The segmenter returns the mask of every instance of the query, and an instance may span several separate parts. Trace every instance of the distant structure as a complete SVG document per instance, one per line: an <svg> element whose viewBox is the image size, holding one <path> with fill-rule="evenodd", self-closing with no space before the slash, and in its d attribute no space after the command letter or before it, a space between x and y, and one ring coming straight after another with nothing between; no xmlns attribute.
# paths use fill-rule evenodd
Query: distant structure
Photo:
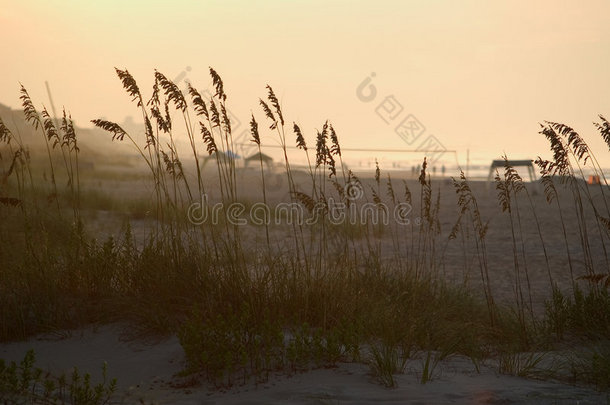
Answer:
<svg viewBox="0 0 610 405"><path fill-rule="evenodd" d="M491 164L489 173L487 181L491 181L493 177L494 170L497 168L504 168L506 163L513 167L523 166L527 167L530 178L532 182L536 180L535 169L532 160L510 160L506 161L502 159L498 160L493 160Z"/></svg>
<svg viewBox="0 0 610 405"><path fill-rule="evenodd" d="M219 151L207 156L203 156L203 161L202 168L206 166L209 161L213 161L217 159L217 154L219 159L223 162L227 162L233 161L240 158L240 156L230 151L227 152Z"/></svg>
<svg viewBox="0 0 610 405"><path fill-rule="evenodd" d="M598 175L589 175L587 183L591 185L596 184L601 184L600 181L600 176Z"/></svg>
<svg viewBox="0 0 610 405"><path fill-rule="evenodd" d="M249 166L250 162L252 162L256 163L262 160L262 161L269 170L273 167L273 158L263 153L259 152L256 153L244 159L245 164L245 168Z"/></svg>

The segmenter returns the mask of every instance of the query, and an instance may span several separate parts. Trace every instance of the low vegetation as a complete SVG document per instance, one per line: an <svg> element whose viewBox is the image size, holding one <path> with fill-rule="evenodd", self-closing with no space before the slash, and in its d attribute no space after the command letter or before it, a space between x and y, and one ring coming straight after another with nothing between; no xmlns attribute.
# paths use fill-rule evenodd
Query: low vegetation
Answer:
<svg viewBox="0 0 610 405"><path fill-rule="evenodd" d="M75 367L70 375L63 374L55 376L35 366L35 353L31 349L25 355L22 361L18 364L14 362L7 364L0 359L0 400L7 404L47 404L100 405L107 404L116 389L116 379L108 380L106 364L102 365L102 373L103 381L94 385L91 381L90 373L81 374Z"/></svg>

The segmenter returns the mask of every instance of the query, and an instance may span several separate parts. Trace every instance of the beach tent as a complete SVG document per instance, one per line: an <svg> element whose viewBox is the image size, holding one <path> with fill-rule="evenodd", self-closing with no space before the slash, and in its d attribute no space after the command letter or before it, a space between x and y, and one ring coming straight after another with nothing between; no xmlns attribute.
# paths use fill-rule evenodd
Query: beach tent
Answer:
<svg viewBox="0 0 610 405"><path fill-rule="evenodd" d="M262 161L268 168L272 168L273 164L273 158L263 153L259 152L256 153L244 159L245 163L245 167L248 167L249 163L252 162L256 163L262 160Z"/></svg>
<svg viewBox="0 0 610 405"><path fill-rule="evenodd" d="M494 171L498 168L504 168L506 163L511 166L514 167L524 166L528 168L528 173L532 182L536 180L534 165L532 160L510 160L506 161L502 159L498 160L493 160L491 164L487 181L491 181L493 177Z"/></svg>

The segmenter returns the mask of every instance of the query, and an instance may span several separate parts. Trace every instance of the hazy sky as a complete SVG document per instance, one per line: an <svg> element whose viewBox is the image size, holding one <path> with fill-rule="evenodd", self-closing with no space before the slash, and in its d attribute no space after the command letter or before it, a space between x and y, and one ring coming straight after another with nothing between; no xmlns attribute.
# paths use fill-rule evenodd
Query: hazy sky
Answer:
<svg viewBox="0 0 610 405"><path fill-rule="evenodd" d="M551 119L572 125L590 142L605 166L610 166L610 155L591 124L599 113L610 116L610 25L607 21L610 5L607 0L591 1L358 1L154 1L0 1L0 35L2 39L0 71L0 104L19 107L19 81L27 88L37 104L48 103L44 82L49 81L56 106L66 105L79 125L87 125L91 119L102 117L121 122L127 115L139 116L114 73L114 67L129 69L148 98L155 68L170 78L183 77L202 90L209 85L208 66L214 67L224 79L229 108L242 122L240 130L245 129L251 110L263 122L257 98L265 96L265 84L272 85L282 103L287 120L299 122L310 139L328 117L333 123L345 148L415 148L426 136L433 135L448 149L456 149L462 162L469 147L472 160L483 160L506 153L513 158L534 158L539 154L548 154L546 141L538 132L538 122ZM411 113L427 130L410 146L393 131L397 123ZM405 108L387 125L375 110L385 97L391 96ZM377 97L371 102L362 102L356 95L357 86L373 72ZM370 154L386 159L381 153Z"/></svg>

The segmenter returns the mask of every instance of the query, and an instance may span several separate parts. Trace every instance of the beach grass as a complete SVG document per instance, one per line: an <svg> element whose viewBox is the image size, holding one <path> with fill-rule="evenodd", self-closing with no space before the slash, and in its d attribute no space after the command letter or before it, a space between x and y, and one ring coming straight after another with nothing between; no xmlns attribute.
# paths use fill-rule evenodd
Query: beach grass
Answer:
<svg viewBox="0 0 610 405"><path fill-rule="evenodd" d="M420 383L433 380L438 362L455 354L469 357L475 366L496 358L499 372L529 377L536 374L543 358L534 354L572 345L586 353L550 374L556 377L591 384L606 391L609 379L607 338L610 334L609 266L606 249L610 232L610 213L606 199L608 184L592 152L578 133L565 125L549 122L542 124L541 134L549 140L553 158L537 159L546 206L534 205L532 194L537 184L525 184L506 156L505 172L496 174L496 212L508 220L503 251L512 258L511 300L502 300L493 286L496 264L490 254L489 216L481 207L482 196L463 173L456 174L451 195L441 195L440 185L432 182L424 159L418 181L401 182L378 167L364 180L345 166L337 133L331 122L325 120L310 147L299 124L287 122L273 88L266 86L266 98L259 100L262 118L251 117L250 130L260 158L256 174L262 185L256 196L245 196L239 170L230 152L235 150L224 85L216 70L210 69L214 95L207 99L189 83L187 95L157 70L152 94L148 101L127 69L115 71L144 121L144 144L111 120L92 120L116 142L130 142L149 174L146 180L131 172L135 182L147 182L148 197L111 195L90 185L108 178L79 171L79 140L68 112L56 122L45 109L38 110L24 87L20 88L25 118L44 141L44 156L31 156L29 146L1 120L2 166L0 189L0 341L22 339L35 334L98 322L129 321L140 334L174 334L179 336L187 362L185 373L200 374L214 386L225 388L251 379L263 383L275 371L294 373L347 361L366 362L382 385L395 386L394 374L404 372L407 363L424 357ZM281 146L287 200L271 202L262 157L261 133L274 136ZM550 233L537 217L541 210L556 210L564 268L551 266ZM89 231L101 211L120 217L120 228L101 240ZM287 150L292 140L307 159L304 181L298 180ZM442 218L441 199L456 198L449 228ZM453 245L464 253L464 264L447 262L446 251ZM257 207L256 221L240 225L235 210L250 213ZM532 286L532 272L544 272L546 292ZM585 165L596 173L601 183L588 186L583 170ZM596 128L610 145L608 122L601 116ZM534 218L535 244L528 238L526 217ZM282 224L266 221L282 206ZM187 151L177 147L176 136L187 137ZM136 220L145 224L144 237L133 230ZM533 296L547 296L546 304L537 309ZM465 274L461 283L446 275L448 266L453 274ZM534 255L545 257L541 268L532 261ZM205 156L215 158L204 168ZM567 287L556 280L568 277ZM213 189L218 199L208 200Z"/></svg>

